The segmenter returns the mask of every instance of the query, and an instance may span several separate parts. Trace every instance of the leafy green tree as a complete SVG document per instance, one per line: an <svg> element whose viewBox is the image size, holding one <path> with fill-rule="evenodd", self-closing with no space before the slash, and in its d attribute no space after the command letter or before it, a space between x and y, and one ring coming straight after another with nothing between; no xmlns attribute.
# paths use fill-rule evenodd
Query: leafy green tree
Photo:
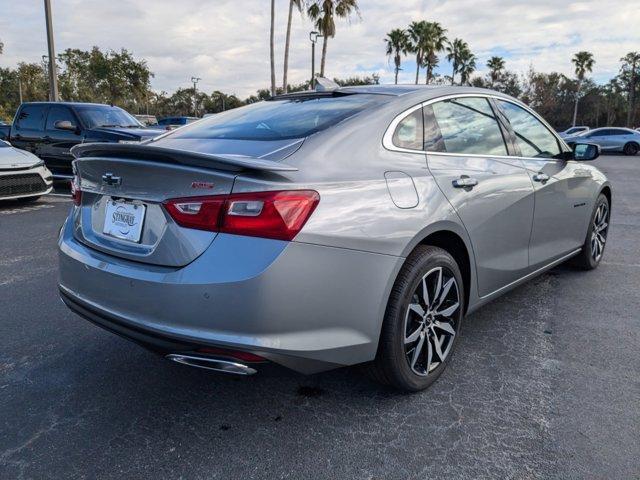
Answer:
<svg viewBox="0 0 640 480"><path fill-rule="evenodd" d="M462 59L465 57L467 57L470 52L469 46L466 42L459 38L456 38L446 46L447 55L447 59L452 65L452 69L451 84L454 85L455 81L455 76L459 71Z"/></svg>
<svg viewBox="0 0 640 480"><path fill-rule="evenodd" d="M476 69L476 63L477 57L469 50L463 50L461 53L458 69L461 76L461 85L468 85L470 82L470 78L473 73Z"/></svg>
<svg viewBox="0 0 640 480"><path fill-rule="evenodd" d="M398 84L398 74L401 69L401 62L402 56L407 54L409 47L409 38L405 30L401 29L394 29L389 32L384 40L386 44L386 52L388 57L393 57L395 76L395 84Z"/></svg>
<svg viewBox="0 0 640 480"><path fill-rule="evenodd" d="M501 73L505 67L505 61L503 57L497 56L492 56L487 62L486 66L489 68L490 86L493 87L500 77Z"/></svg>
<svg viewBox="0 0 640 480"><path fill-rule="evenodd" d="M619 78L622 84L626 86L628 102L626 124L628 127L632 127L635 120L636 108L636 97L639 84L640 74L640 52L630 52L620 59L622 63Z"/></svg>
<svg viewBox="0 0 640 480"><path fill-rule="evenodd" d="M285 93L288 92L288 75L289 55L290 43L292 20L293 13L294 7L300 12L302 12L302 0L289 0L289 8L285 41L284 61L283 72L283 90Z"/></svg>
<svg viewBox="0 0 640 480"><path fill-rule="evenodd" d="M575 73L578 81L576 90L574 108L572 126L575 126L577 117L579 100L583 81L587 72L591 72L595 63L592 53L587 51L580 51L573 56L572 61L575 67Z"/></svg>
<svg viewBox="0 0 640 480"><path fill-rule="evenodd" d="M439 61L438 53L443 50L447 41L446 30L437 22L426 22L424 26L423 47L422 45L423 55L423 65L426 70L426 76L425 83L429 84L433 78L433 72Z"/></svg>
<svg viewBox="0 0 640 480"><path fill-rule="evenodd" d="M426 31L426 21L413 21L408 28L409 41L410 41L408 50L416 56L416 70L415 83L417 86L419 79L420 69L424 63L424 50Z"/></svg>
<svg viewBox="0 0 640 480"><path fill-rule="evenodd" d="M335 36L336 30L335 17L347 19L354 13L359 15L359 9L357 0L315 0L309 7L307 12L310 18L315 24L316 29L323 35L323 44L321 60L320 76L325 76L325 69L328 39Z"/></svg>

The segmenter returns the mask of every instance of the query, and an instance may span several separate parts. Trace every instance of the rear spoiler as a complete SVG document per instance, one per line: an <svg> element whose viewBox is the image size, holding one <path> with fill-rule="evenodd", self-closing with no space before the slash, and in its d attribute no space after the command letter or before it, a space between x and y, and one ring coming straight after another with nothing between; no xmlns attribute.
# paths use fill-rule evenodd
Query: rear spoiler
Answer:
<svg viewBox="0 0 640 480"><path fill-rule="evenodd" d="M203 168L233 171L254 170L261 171L284 172L298 171L296 167L280 162L250 156L213 154L198 152L179 150L163 147L159 147L143 144L108 143L88 143L74 146L71 150L72 155L77 159L92 157L126 158L166 163L174 163Z"/></svg>

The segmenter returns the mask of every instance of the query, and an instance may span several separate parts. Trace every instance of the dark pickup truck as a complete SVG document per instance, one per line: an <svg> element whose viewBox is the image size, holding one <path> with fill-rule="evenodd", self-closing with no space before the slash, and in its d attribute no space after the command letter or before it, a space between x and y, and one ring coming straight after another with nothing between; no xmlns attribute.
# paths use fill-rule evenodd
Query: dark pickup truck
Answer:
<svg viewBox="0 0 640 480"><path fill-rule="evenodd" d="M118 143L137 143L157 136L167 131L146 128L131 115L121 108L102 104L62 102L32 102L22 104L17 112L7 140L15 147L31 152L41 158L52 172L55 178L71 177L73 157L70 152L71 147L81 143L105 142Z"/></svg>

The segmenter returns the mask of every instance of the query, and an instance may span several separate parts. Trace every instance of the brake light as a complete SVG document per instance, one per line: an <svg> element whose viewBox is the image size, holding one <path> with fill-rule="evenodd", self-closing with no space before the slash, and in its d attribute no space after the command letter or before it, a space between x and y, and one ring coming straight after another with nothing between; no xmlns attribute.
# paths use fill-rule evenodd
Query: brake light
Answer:
<svg viewBox="0 0 640 480"><path fill-rule="evenodd" d="M170 215L179 225L189 228L249 236L277 239L290 241L298 234L315 209L320 199L319 193L311 190L256 192L204 197L193 197L169 200L164 205Z"/></svg>
<svg viewBox="0 0 640 480"><path fill-rule="evenodd" d="M80 206L81 202L82 192L80 188L79 179L76 174L70 182L70 191L72 200L75 206Z"/></svg>
<svg viewBox="0 0 640 480"><path fill-rule="evenodd" d="M225 200L224 196L214 196L210 197L191 197L187 198L170 200L164 203L165 207L170 215L178 225L188 228L211 231L218 231L219 217Z"/></svg>

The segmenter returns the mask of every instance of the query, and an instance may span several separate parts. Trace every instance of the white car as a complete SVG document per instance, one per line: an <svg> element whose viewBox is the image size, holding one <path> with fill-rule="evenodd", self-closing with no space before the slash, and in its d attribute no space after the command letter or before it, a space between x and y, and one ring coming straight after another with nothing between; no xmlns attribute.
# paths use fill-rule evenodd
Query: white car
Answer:
<svg viewBox="0 0 640 480"><path fill-rule="evenodd" d="M586 126L574 126L562 132L559 132L560 137L565 138L574 136L586 132L590 130L590 127Z"/></svg>
<svg viewBox="0 0 640 480"><path fill-rule="evenodd" d="M0 200L17 199L25 201L35 201L42 195L52 191L52 174L45 166L43 161L31 153L13 147L7 142L0 140Z"/></svg>

